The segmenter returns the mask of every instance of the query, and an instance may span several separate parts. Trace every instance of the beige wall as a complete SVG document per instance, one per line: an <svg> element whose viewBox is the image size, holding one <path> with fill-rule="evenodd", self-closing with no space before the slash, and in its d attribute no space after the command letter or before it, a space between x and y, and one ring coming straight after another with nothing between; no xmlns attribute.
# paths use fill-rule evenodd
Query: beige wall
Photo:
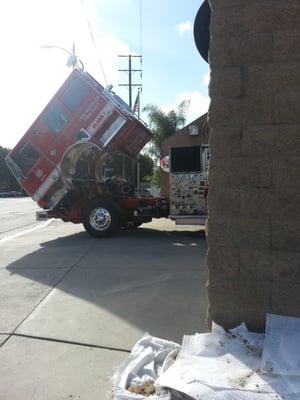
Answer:
<svg viewBox="0 0 300 400"><path fill-rule="evenodd" d="M266 311L300 317L300 8L300 0L211 0L212 13L211 30L212 37L210 58L211 70L209 124L212 129L210 145L211 149L209 211L209 251L208 256L209 278L208 290L210 303L209 318L227 327L231 327L244 320L250 329L263 330Z"/></svg>

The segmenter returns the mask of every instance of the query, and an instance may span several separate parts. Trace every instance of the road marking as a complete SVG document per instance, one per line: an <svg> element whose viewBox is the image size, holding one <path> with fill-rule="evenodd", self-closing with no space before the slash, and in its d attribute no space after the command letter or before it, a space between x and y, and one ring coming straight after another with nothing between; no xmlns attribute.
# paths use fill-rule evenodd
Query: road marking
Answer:
<svg viewBox="0 0 300 400"><path fill-rule="evenodd" d="M43 223L41 223L29 229L23 230L14 234L11 235L0 239L0 243L2 243L13 239L17 237L22 236L26 234L45 227L49 225L53 220L54 219L50 219Z"/></svg>

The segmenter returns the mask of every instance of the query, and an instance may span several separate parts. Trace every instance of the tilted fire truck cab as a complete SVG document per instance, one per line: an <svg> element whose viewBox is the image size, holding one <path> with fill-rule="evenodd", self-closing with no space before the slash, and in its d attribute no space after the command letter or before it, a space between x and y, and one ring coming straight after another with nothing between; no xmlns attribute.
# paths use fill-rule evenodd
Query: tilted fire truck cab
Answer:
<svg viewBox="0 0 300 400"><path fill-rule="evenodd" d="M133 114L127 104L110 90L103 87L87 73L76 67L6 159L8 165L22 187L44 211L38 211L38 219L57 218L75 223L82 223L89 234L96 237L105 237L114 235L123 227L136 227L155 218L168 217L170 213L170 200L166 198L157 198L141 195L133 183L123 177L107 176L109 161L114 154L121 153L134 160L144 146L151 138L151 133L145 124ZM176 206L176 201L171 204Z"/></svg>

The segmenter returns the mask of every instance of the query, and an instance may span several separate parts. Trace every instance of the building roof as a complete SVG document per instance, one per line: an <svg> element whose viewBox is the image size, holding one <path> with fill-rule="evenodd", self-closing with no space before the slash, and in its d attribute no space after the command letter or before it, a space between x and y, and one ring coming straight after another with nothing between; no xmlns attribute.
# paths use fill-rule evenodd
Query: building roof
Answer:
<svg viewBox="0 0 300 400"><path fill-rule="evenodd" d="M170 147L176 147L195 146L201 144L208 144L209 138L210 129L207 122L207 113L206 113L195 120L183 128L179 130L174 134L166 139L163 143L163 155L168 154ZM193 126L197 126L199 129L198 135L191 135L190 133Z"/></svg>

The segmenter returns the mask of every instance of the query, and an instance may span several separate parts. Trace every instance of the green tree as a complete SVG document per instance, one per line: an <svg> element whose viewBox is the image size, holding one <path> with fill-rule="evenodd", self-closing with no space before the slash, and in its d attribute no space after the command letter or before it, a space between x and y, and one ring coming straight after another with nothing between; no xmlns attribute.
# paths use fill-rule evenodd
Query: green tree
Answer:
<svg viewBox="0 0 300 400"><path fill-rule="evenodd" d="M180 128L185 124L186 118L186 113L189 106L190 101L183 101L178 106L177 110L172 110L167 113L161 110L158 106L151 104L144 107L143 111L147 113L151 131L153 132L153 137L150 143L149 154L153 156L157 162L161 158L162 154L162 150L163 143L168 137L172 135Z"/></svg>
<svg viewBox="0 0 300 400"><path fill-rule="evenodd" d="M141 154L140 157L140 174L141 182L148 182L150 181L153 174L154 165L154 161L153 160L149 155L145 154Z"/></svg>
<svg viewBox="0 0 300 400"><path fill-rule="evenodd" d="M8 154L10 150L4 147L0 146L0 190L20 190L20 187L18 183L13 175L7 166L5 160L6 155Z"/></svg>

